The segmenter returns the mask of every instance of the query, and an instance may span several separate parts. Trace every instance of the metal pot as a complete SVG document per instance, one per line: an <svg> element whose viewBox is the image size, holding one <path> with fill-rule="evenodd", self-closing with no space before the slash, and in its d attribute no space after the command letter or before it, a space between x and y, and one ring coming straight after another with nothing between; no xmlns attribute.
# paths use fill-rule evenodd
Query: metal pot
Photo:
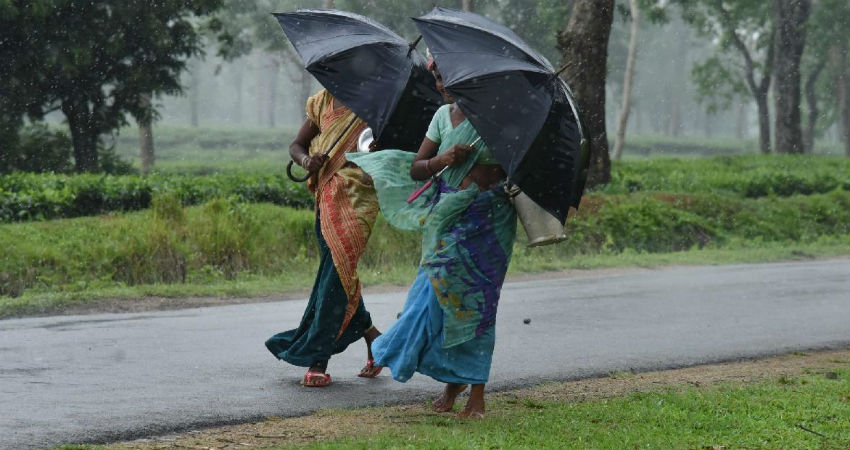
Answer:
<svg viewBox="0 0 850 450"><path fill-rule="evenodd" d="M559 220L537 204L529 197L520 190L517 185L506 185L506 191L516 209L521 223L528 237L528 247L533 247L554 244L567 239L564 227Z"/></svg>

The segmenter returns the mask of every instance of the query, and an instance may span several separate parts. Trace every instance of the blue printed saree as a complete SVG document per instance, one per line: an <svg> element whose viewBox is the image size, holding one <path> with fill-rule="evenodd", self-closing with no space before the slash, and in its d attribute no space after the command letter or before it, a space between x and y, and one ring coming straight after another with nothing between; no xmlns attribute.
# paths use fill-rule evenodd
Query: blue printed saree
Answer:
<svg viewBox="0 0 850 450"><path fill-rule="evenodd" d="M406 382L416 370L443 382L480 384L487 382L495 337L495 320L500 292L510 259L516 228L516 214L501 185L483 192L474 184L463 190L457 188L471 168L487 149L481 142L465 164L447 169L439 180L412 203L405 201L408 195L424 183L410 179L409 174L415 155L409 152L388 150L367 154L350 154L346 156L373 178L381 210L390 224L399 228L423 232L419 273L409 292L407 301L398 321L371 345L376 364L389 367L395 379ZM479 136L470 123L466 121L447 133L440 143L439 154L456 144L470 144Z"/></svg>

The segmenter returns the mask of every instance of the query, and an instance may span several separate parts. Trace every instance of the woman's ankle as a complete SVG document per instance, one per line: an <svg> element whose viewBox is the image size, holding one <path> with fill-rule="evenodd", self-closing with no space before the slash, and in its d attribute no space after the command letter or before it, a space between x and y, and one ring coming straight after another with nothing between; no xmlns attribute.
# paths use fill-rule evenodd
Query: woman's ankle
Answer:
<svg viewBox="0 0 850 450"><path fill-rule="evenodd" d="M328 361L316 361L311 364L311 365L308 370L309 372L326 373L328 364Z"/></svg>

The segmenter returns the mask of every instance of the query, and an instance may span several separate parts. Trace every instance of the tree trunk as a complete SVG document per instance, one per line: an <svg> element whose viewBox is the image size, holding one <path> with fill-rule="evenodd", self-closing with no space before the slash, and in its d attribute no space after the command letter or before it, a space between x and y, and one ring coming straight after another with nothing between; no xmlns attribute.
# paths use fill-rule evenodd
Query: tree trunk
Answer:
<svg viewBox="0 0 850 450"><path fill-rule="evenodd" d="M199 125L200 79L200 69L198 61L193 59L190 65L190 85L189 90L190 112L190 125L196 129Z"/></svg>
<svg viewBox="0 0 850 450"><path fill-rule="evenodd" d="M775 0L775 23L777 27L775 42L775 85L774 90L775 112L775 145L778 153L803 153L804 149L801 128L800 101L800 88L801 84L800 63L806 37L805 26L810 10L810 0Z"/></svg>
<svg viewBox="0 0 850 450"><path fill-rule="evenodd" d="M274 128L276 125L276 115L277 99L278 81L280 69L280 63L274 56L270 60L268 72L268 92L266 96L268 101L267 106L267 116L268 120L267 124L269 128Z"/></svg>
<svg viewBox="0 0 850 450"><path fill-rule="evenodd" d="M152 124L152 118L153 112L151 104L151 93L140 94L141 107L145 109L144 115L138 119L138 124L140 140L140 163L142 176L150 173L154 166L155 158L153 137Z"/></svg>
<svg viewBox="0 0 850 450"><path fill-rule="evenodd" d="M668 135L674 137L679 137L682 130L682 126L681 103L682 95L687 90L688 66L688 47L690 40L690 28L679 23L674 31L678 40L675 57L671 59L672 66L671 69L675 75L674 79L675 85L670 88L670 109L668 125L666 130Z"/></svg>
<svg viewBox="0 0 850 450"><path fill-rule="evenodd" d="M760 92L756 94L756 103L759 122L759 146L762 154L771 154L770 123L768 97L767 92Z"/></svg>
<svg viewBox="0 0 850 450"><path fill-rule="evenodd" d="M591 156L587 186L590 187L610 182L610 159L605 120L605 86L607 70L607 49L613 18L614 0L576 0L566 29L560 32L558 38L558 46L567 65L565 77L581 107L590 140Z"/></svg>
<svg viewBox="0 0 850 450"><path fill-rule="evenodd" d="M639 8L637 4L637 0L630 0L631 22L631 30L626 67L624 77L624 82L623 93L612 159L617 160L621 158L631 105L631 93L634 74L634 68L636 56L637 38L639 26L640 14Z"/></svg>
<svg viewBox="0 0 850 450"><path fill-rule="evenodd" d="M75 164L75 170L78 172L95 172L99 169L99 165L97 147L99 137L99 133L94 129L92 115L89 110L86 101L74 100L63 100L61 109L67 120L71 134Z"/></svg>
<svg viewBox="0 0 850 450"><path fill-rule="evenodd" d="M746 108L747 104L744 102L740 102L738 105L738 116L735 131L736 138L740 140L744 139L744 132L746 123Z"/></svg>
<svg viewBox="0 0 850 450"><path fill-rule="evenodd" d="M259 51L255 53L254 72L256 78L255 93L254 101L255 99L256 121L254 126L261 127L265 121L265 115L266 93L264 69L265 57L264 52Z"/></svg>
<svg viewBox="0 0 850 450"><path fill-rule="evenodd" d="M311 84L311 75L303 68L299 67L298 69L300 74L298 85L299 91L299 100L300 116L303 118L305 115L305 107L308 99L312 93Z"/></svg>
<svg viewBox="0 0 850 450"><path fill-rule="evenodd" d="M826 59L818 61L818 62L809 75L805 85L805 92L808 109L808 117L807 124L804 135L804 153L814 153L814 147L817 121L819 113L816 91L816 84L820 74L826 65Z"/></svg>
<svg viewBox="0 0 850 450"><path fill-rule="evenodd" d="M461 0L461 7L463 11L472 11L472 0Z"/></svg>
<svg viewBox="0 0 850 450"><path fill-rule="evenodd" d="M839 124L838 129L845 146L845 155L850 158L850 72L850 68L848 68L848 51L850 51L845 44L840 47L837 46L832 48L832 56L836 62L837 73L836 80L836 90L838 99L839 113Z"/></svg>
<svg viewBox="0 0 850 450"><path fill-rule="evenodd" d="M244 64L236 64L234 77L235 101L233 115L233 121L237 124L241 125L243 120L242 116L243 102L243 86Z"/></svg>

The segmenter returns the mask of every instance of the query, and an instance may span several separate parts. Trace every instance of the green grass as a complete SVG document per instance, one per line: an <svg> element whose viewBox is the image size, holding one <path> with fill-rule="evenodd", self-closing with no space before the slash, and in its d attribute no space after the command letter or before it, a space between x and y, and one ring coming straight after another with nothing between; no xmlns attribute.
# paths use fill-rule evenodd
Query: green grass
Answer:
<svg viewBox="0 0 850 450"><path fill-rule="evenodd" d="M306 195L301 187L242 172L206 176L170 175L147 178L114 178L108 184L116 199L135 193L136 182L148 183L147 195L153 197L152 207L141 211L56 220L0 224L0 316L50 310L56 306L104 298L212 296L256 296L309 288L317 262L312 211L251 202L274 201L275 192L284 200ZM698 159L659 158L615 164L612 184L585 194L577 216L568 221L568 240L562 244L535 249L525 248L521 227L510 268L511 274L581 268L775 261L785 259L848 256L850 229L850 161L844 158L797 156L741 156ZM359 268L365 283L406 285L412 279L420 251L417 234L395 230L380 218ZM53 175L13 175L0 179L7 190L25 189L62 193L72 184L88 179ZM239 196L214 198L232 191ZM207 201L201 206L180 206ZM86 206L75 199L69 204Z"/></svg>
<svg viewBox="0 0 850 450"><path fill-rule="evenodd" d="M317 264L310 262L300 267L283 271L279 274L263 274L243 273L230 280L210 273L196 275L186 283L162 283L129 285L108 279L73 282L59 287L37 287L26 291L19 297L0 296L0 317L23 314L48 312L57 308L71 306L101 300L133 299L150 296L172 299L178 306L185 297L260 297L308 290L312 285L312 272ZM686 265L709 265L755 263L822 258L847 257L850 246L850 236L836 236L824 236L813 242L803 243L737 241L724 248L710 248L664 253L649 253L632 251L568 256L561 258L551 258L541 249L530 249L517 245L508 276L574 269L584 270L631 267L652 268ZM388 284L405 288L414 277L416 269L413 263L387 264L381 267L365 264L359 271L365 287ZM372 256L377 250L371 245L366 257Z"/></svg>
<svg viewBox="0 0 850 450"><path fill-rule="evenodd" d="M52 305L112 297L121 298L149 295L170 297L207 295L251 296L309 288L317 262L312 211L265 204L248 204L222 198L197 207L182 208L175 196L156 197L151 210L93 217L0 225L0 247L5 250L0 262L0 316L47 309ZM633 194L629 195L590 194L580 214L568 223L568 240L560 245L528 249L520 229L511 266L511 273L583 268L768 261L800 257L826 257L847 255L850 226L850 199L845 192L836 191L825 194L745 199L714 195ZM366 283L406 284L412 279L420 251L418 234L396 230L379 218L359 268Z"/></svg>
<svg viewBox="0 0 850 450"><path fill-rule="evenodd" d="M775 380L750 384L723 384L710 388L672 387L656 392L640 392L616 398L574 403L536 400L522 401L499 399L488 403L488 416L480 421L458 421L450 416L427 415L418 419L393 423L377 434L354 436L306 445L308 449L384 448L389 449L473 449L515 448L640 449L674 448L710 449L714 448L803 449L850 448L850 378L846 369L841 369L835 380L818 373L800 377L783 377ZM801 427L820 433L823 437L805 430Z"/></svg>

